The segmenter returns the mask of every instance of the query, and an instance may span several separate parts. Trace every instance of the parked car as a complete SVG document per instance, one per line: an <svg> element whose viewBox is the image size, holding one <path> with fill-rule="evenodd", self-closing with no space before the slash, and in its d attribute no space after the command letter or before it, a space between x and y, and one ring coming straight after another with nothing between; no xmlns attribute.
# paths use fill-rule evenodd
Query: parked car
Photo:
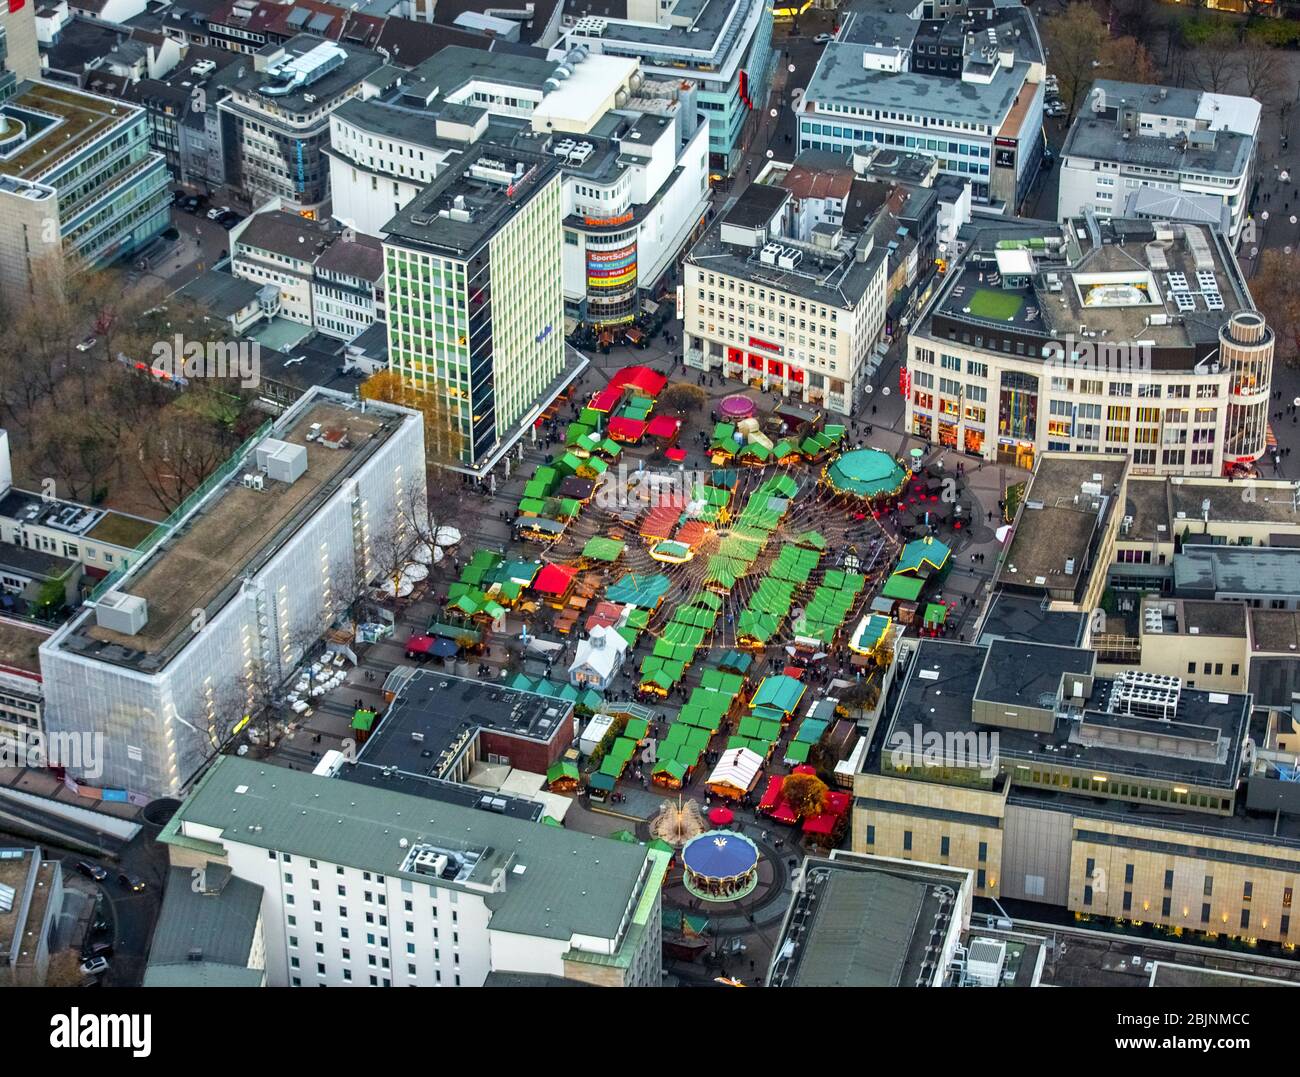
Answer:
<svg viewBox="0 0 1300 1077"><path fill-rule="evenodd" d="M87 960L95 958L106 958L113 955L113 944L109 941L99 941L91 944L83 948L82 957Z"/></svg>
<svg viewBox="0 0 1300 1077"><path fill-rule="evenodd" d="M89 336L76 346L76 350L83 353L89 351L97 343L97 339L93 336Z"/></svg>
<svg viewBox="0 0 1300 1077"><path fill-rule="evenodd" d="M232 212L229 206L227 206L209 209L206 216L209 220L218 221L222 216Z"/></svg>
<svg viewBox="0 0 1300 1077"><path fill-rule="evenodd" d="M104 957L95 957L80 963L79 970L83 976L92 976L104 974L109 970L109 962Z"/></svg>
<svg viewBox="0 0 1300 1077"><path fill-rule="evenodd" d="M228 230L240 223L243 219L240 215L232 211L228 211L217 217L217 222Z"/></svg>
<svg viewBox="0 0 1300 1077"><path fill-rule="evenodd" d="M87 861L83 860L77 862L76 867L79 872L85 876L92 879L97 882L103 882L108 876L108 872L102 867Z"/></svg>
<svg viewBox="0 0 1300 1077"><path fill-rule="evenodd" d="M822 33L814 36L814 42L822 44L828 43L834 40L834 35L830 33Z"/></svg>
<svg viewBox="0 0 1300 1077"><path fill-rule="evenodd" d="M133 892L143 892L146 888L146 883L139 877L126 872L121 872L118 877L119 882L128 889Z"/></svg>

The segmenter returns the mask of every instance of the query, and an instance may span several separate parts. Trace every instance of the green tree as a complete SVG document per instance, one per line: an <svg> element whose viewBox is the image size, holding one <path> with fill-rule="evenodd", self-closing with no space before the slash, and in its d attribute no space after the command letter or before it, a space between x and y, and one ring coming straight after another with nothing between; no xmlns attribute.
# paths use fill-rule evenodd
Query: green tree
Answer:
<svg viewBox="0 0 1300 1077"><path fill-rule="evenodd" d="M819 815L823 809L828 791L827 785L817 776L810 774L792 774L786 778L782 785L782 796L793 811L799 816L808 817Z"/></svg>

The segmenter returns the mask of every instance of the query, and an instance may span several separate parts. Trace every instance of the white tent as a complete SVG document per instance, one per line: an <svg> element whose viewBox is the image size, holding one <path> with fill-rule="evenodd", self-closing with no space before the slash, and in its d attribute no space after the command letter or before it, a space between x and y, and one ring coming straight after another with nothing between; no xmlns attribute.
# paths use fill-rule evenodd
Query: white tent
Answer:
<svg viewBox="0 0 1300 1077"><path fill-rule="evenodd" d="M593 685L602 689L608 687L617 671L621 667L628 645L627 641L615 628L597 624L591 631L588 637L579 642L574 660L569 670L570 683L576 685Z"/></svg>
<svg viewBox="0 0 1300 1077"><path fill-rule="evenodd" d="M753 788L763 767L764 759L756 753L746 748L727 749L705 783L710 786L725 785L746 792Z"/></svg>

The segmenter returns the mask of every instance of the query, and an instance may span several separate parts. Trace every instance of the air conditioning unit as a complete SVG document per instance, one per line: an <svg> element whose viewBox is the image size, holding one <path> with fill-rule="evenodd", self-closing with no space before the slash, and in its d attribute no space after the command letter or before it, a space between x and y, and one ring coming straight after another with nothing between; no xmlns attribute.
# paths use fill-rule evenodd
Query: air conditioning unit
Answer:
<svg viewBox="0 0 1300 1077"><path fill-rule="evenodd" d="M778 264L781 268L792 269L799 265L803 257L802 252L795 248L787 247L782 250L777 259Z"/></svg>

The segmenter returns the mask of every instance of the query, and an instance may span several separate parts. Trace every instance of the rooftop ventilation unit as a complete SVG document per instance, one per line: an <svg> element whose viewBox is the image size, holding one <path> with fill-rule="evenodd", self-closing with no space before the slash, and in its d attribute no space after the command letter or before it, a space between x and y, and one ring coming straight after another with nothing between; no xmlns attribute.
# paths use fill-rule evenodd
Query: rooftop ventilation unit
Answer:
<svg viewBox="0 0 1300 1077"><path fill-rule="evenodd" d="M285 96L300 88L313 84L344 65L348 56L347 52L333 43L323 42L297 58L278 61L267 69L268 82L259 87L259 92L267 96Z"/></svg>
<svg viewBox="0 0 1300 1077"><path fill-rule="evenodd" d="M780 244L774 243L769 243L764 246L760 252L760 263L767 265L776 265L778 257L782 254L782 248Z"/></svg>
<svg viewBox="0 0 1300 1077"><path fill-rule="evenodd" d="M96 605L96 623L100 627L127 635L135 635L144 628L148 620L147 601L141 597L121 592L110 592L99 599Z"/></svg>
<svg viewBox="0 0 1300 1077"><path fill-rule="evenodd" d="M796 268L802 260L803 256L801 251L792 247L785 247L777 257L777 263L781 268L790 269Z"/></svg>

